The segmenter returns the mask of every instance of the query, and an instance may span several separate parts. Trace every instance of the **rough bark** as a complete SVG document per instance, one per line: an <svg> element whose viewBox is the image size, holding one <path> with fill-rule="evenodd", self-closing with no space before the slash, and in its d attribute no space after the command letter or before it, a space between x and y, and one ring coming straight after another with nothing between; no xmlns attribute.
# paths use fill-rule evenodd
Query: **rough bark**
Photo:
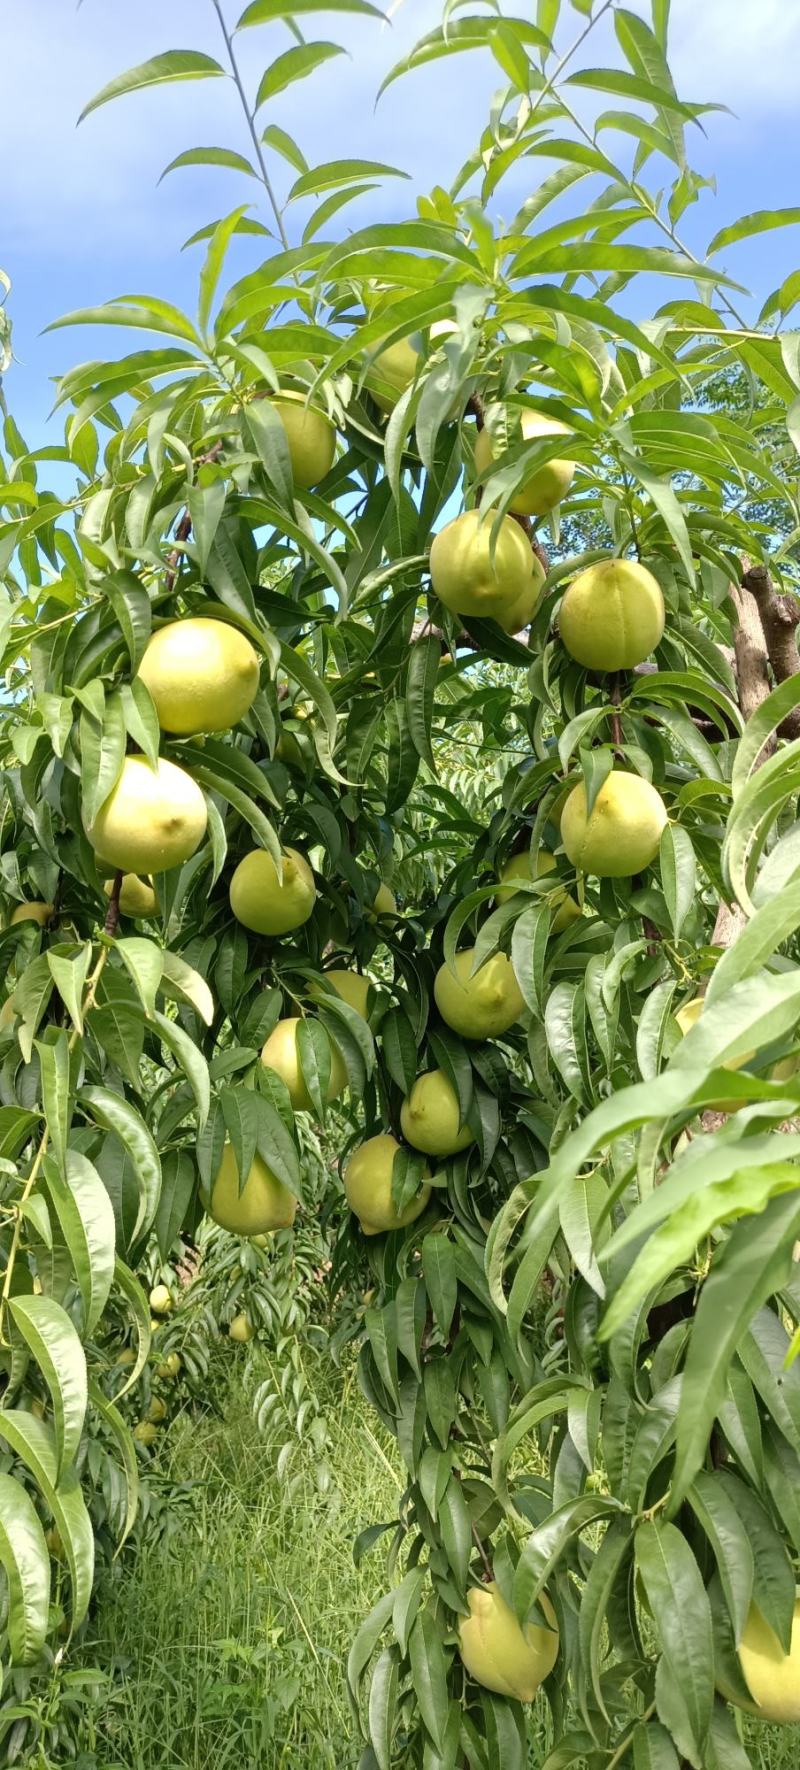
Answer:
<svg viewBox="0 0 800 1770"><path fill-rule="evenodd" d="M750 583L755 575L763 588L763 580L770 584L769 575L763 567L743 570L742 586L730 588L737 619L734 634L734 665L740 709L746 721L754 714L768 696L771 687L769 670L770 660L760 604ZM712 938L713 944L728 948L737 939L745 924L745 918L739 904L729 905L723 902L719 907ZM761 752L755 767L760 766L776 748L776 738L772 736Z"/></svg>
<svg viewBox="0 0 800 1770"><path fill-rule="evenodd" d="M473 393L467 401L467 411L475 417L476 423L476 429L479 431L483 429L485 421L483 400L478 393Z"/></svg>
<svg viewBox="0 0 800 1770"><path fill-rule="evenodd" d="M734 653L739 705L745 720L749 719L766 698L770 690L768 652L758 605L751 591L743 585L739 587L731 587L731 597L738 617L734 633Z"/></svg>
<svg viewBox="0 0 800 1770"><path fill-rule="evenodd" d="M734 666L739 706L745 720L749 719L766 698L770 690L767 648L757 603L749 589L742 587L731 587L731 596L737 617L734 633ZM738 904L731 905L720 902L712 938L712 944L724 947L732 945L745 925L745 915ZM763 749L756 766L765 761L776 745L773 738Z"/></svg>
<svg viewBox="0 0 800 1770"><path fill-rule="evenodd" d="M800 602L792 593L780 593L775 590L768 568L759 564L751 566L743 562L742 586L756 604L774 682L777 686L800 671L800 655L797 643L797 629L800 622ZM800 736L800 707L788 715L779 729L779 735L788 738Z"/></svg>

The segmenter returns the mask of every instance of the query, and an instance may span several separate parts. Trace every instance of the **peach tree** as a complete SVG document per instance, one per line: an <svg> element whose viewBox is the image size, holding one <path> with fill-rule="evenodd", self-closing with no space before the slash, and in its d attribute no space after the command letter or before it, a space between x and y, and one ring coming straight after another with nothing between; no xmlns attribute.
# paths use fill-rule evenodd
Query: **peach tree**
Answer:
<svg viewBox="0 0 800 1770"><path fill-rule="evenodd" d="M799 218L766 209L722 228L698 255L681 232L706 183L688 156L706 106L679 96L667 61L668 0L653 0L650 21L609 0L539 0L535 19L453 8L384 79L391 83L472 49L495 64L498 86L485 127L457 177L372 220L395 168L344 156L314 167L272 116L274 99L340 53L305 27L323 9L375 28L369 0L251 0L237 21L211 0L208 47L166 51L119 76L85 108L175 80L232 80L242 104L238 146L188 149L167 170L210 164L245 180L242 203L192 236L204 250L195 315L160 297L127 294L58 322L124 330L134 347L72 368L57 384L65 440L33 449L6 418L0 479L3 649L0 1086L0 1333L3 1375L0 1527L6 1663L35 1665L52 1647L50 1529L67 1566L66 1632L80 1628L91 1601L94 1538L122 1543L136 1513L138 1465L119 1391L137 1387L150 1350L149 1304L137 1278L153 1235L166 1262L205 1209L234 1234L268 1234L304 1210L303 1113L335 1135L349 1215L337 1244L332 1285L365 1287L359 1370L364 1392L395 1441L405 1482L395 1519L370 1522L355 1552L387 1550L385 1592L355 1638L347 1669L362 1770L526 1765L532 1713L546 1770L747 1766L742 1716L800 1720L800 1638L794 1628L800 1477L798 1108L800 683L797 649L798 274L788 274L760 311L724 268L726 248ZM251 90L241 49L262 26L268 62ZM225 280L232 243L254 251L248 274Z"/></svg>

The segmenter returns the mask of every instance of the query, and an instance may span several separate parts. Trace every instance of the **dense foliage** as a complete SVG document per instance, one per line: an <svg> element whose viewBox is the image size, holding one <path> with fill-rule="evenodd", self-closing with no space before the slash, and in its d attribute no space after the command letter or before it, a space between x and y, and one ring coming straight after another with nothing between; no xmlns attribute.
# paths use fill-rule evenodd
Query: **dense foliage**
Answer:
<svg viewBox="0 0 800 1770"><path fill-rule="evenodd" d="M152 1356L148 1287L195 1273L199 1309L281 1344L315 1314L310 1300L290 1323L269 1297L303 1268L300 1224L320 1213L307 1264L344 1304L335 1350L359 1333L361 1386L398 1445L408 1480L395 1519L376 1521L357 1551L388 1549L386 1590L356 1636L347 1673L365 1770L526 1764L526 1704L544 1684L554 1737L546 1769L747 1765L738 1710L800 1719L800 1628L793 1639L800 1469L797 1107L800 750L794 600L800 334L784 328L800 287L789 275L757 318L719 261L728 245L797 218L765 211L722 229L698 258L677 231L704 185L686 144L705 109L678 96L666 60L668 0L653 0L651 24L620 6L539 0L536 23L488 11L449 15L387 79L472 48L494 58L502 82L481 137L450 191L435 183L408 217L345 230L341 211L395 170L344 157L314 168L270 116L270 99L338 53L300 32L314 5L251 0L233 31L215 0L224 55L174 50L120 76L85 108L174 79L235 79L248 148L189 148L169 168L209 163L262 183L270 234L243 204L195 236L207 241L194 319L159 297L128 295L61 320L136 333L134 350L77 366L58 383L64 444L32 449L6 417L0 490L3 647L0 1086L1 1561L6 1575L5 1662L33 1667L82 1624L91 1601L95 1539L120 1546L132 1527L149 1432L130 1438L126 1395L159 1393L193 1351ZM237 34L281 19L288 28L250 103L237 62ZM764 1628L790 1694L747 1681L748 1643ZM281 1230L277 1251L215 1242L199 1224L207 1205L224 1229ZM268 257L226 289L226 251L242 232ZM594 26L614 21L614 65L590 66ZM51 1605L51 1550L68 1568L68 1615ZM264 1415L302 1393L290 1378L254 1398ZM430 1128L414 1085L434 1073ZM305 1454L325 1456L311 1407ZM332 10L370 16L367 0L342 0ZM356 1215L345 1218L333 1147ZM640 306L669 277L653 318Z"/></svg>

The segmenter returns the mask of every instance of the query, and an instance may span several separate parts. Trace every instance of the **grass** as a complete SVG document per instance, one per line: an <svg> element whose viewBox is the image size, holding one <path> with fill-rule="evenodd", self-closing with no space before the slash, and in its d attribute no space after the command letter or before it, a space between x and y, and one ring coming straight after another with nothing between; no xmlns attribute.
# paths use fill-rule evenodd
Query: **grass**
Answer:
<svg viewBox="0 0 800 1770"><path fill-rule="evenodd" d="M346 1696L342 1667L356 1628L384 1587L382 1546L354 1566L352 1541L364 1526L396 1516L398 1485L389 1447L374 1430L374 1418L358 1392L354 1371L336 1373L322 1362L309 1366L329 1427L329 1485L320 1493L309 1443L281 1455L286 1428L258 1432L243 1387L227 1361L218 1378L225 1395L224 1417L182 1415L165 1434L151 1478L156 1503L143 1541L102 1577L92 1624L80 1657L110 1675L82 1710L80 1770L356 1770L361 1755ZM800 1732L747 1724L747 1748L753 1770L798 1770ZM538 1704L532 1713L531 1770L542 1764L546 1749L538 1730L542 1715ZM242 1357L235 1354L238 1375L245 1369Z"/></svg>
<svg viewBox="0 0 800 1770"><path fill-rule="evenodd" d="M332 1373L327 1382L330 1482L327 1493L319 1494L310 1448L296 1453L285 1475L277 1472L280 1441L258 1433L240 1386L231 1388L224 1421L186 1417L172 1426L159 1462L166 1477L179 1485L180 1529L152 1535L103 1586L85 1653L95 1666L112 1667L113 1679L86 1743L107 1770L207 1770L354 1770L360 1756L344 1687L343 1660L356 1627L381 1590L380 1555L353 1566L352 1538L365 1524L396 1516L398 1483L355 1390L355 1376ZM288 1474L300 1478L290 1496Z"/></svg>

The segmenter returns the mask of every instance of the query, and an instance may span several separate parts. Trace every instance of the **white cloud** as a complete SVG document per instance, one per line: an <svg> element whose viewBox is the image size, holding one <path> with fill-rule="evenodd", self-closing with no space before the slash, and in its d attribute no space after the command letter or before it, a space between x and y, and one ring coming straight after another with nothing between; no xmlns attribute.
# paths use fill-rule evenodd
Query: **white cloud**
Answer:
<svg viewBox="0 0 800 1770"><path fill-rule="evenodd" d="M743 0L673 0L670 33L670 56L679 89L693 99L711 99L725 103L738 112L745 127L762 122L765 113L796 113L797 69L800 46L800 8L794 0L757 0L757 4L745 4Z"/></svg>
<svg viewBox="0 0 800 1770"><path fill-rule="evenodd" d="M174 174L157 192L155 183L164 164L185 146L221 142L247 149L243 122L231 82L204 81L119 100L75 128L77 115L88 98L113 75L167 47L200 47L217 54L221 48L212 10L189 0L139 0L134 8L87 0L77 11L60 0L6 0L3 48L4 222L0 259L44 254L44 242L63 259L158 263L195 225L252 194L224 173ZM492 89L502 78L483 55L459 56L416 72L373 105L381 75L440 15L438 0L403 0L387 27L333 15L314 29L347 43L353 59L342 59L279 98L272 115L296 135L312 163L344 154L398 161L423 185L451 177L476 139ZM749 8L732 0L673 0L671 38L678 88L699 99L716 99L739 111L741 132L748 133L793 100L800 33L800 6L770 0ZM284 25L238 36L252 90L264 61L291 41ZM590 60L606 59L608 33L606 20L583 53ZM730 125L710 121L715 140L730 140ZM647 0L633 0L647 16ZM388 194L389 213L398 199Z"/></svg>
<svg viewBox="0 0 800 1770"><path fill-rule="evenodd" d="M224 171L178 172L157 187L162 167L185 146L222 144L249 151L233 83L207 80L120 99L75 125L86 100L119 72L169 47L199 47L219 56L222 48L211 7L196 0L138 0L134 6L87 0L78 8L61 0L4 0L2 216L0 262L14 277L15 339L25 368L15 371L22 396L86 345L59 333L37 342L38 329L67 307L96 302L121 291L151 288L192 305L198 253L178 258L178 244L200 224L261 193ZM335 13L314 21L312 34L343 41L351 52L280 97L269 116L295 135L312 164L344 155L390 161L411 171L416 189L450 181L482 129L490 96L503 77L486 56L475 53L433 63L390 88L375 109L374 96L383 75L441 17L440 0L401 0L389 27ZM679 90L692 99L725 102L739 117L709 117L707 146L692 138L701 164L729 166L734 187L744 163L768 166L766 127L782 129L782 180L791 185L797 52L800 47L800 0L761 0L749 8L740 0L672 0L671 54ZM284 24L237 37L251 92L266 61L292 42ZM414 205L410 187L389 181L380 193L343 212L343 227L404 212ZM617 58L608 17L582 50L582 60L597 63ZM723 220L737 211L738 189L726 190L722 182ZM233 254L232 265L253 266L251 243ZM564 4L565 24L578 33L582 18ZM529 4L508 0L508 9L526 15ZM276 177L284 190L292 174L281 166ZM627 0L648 17L649 0ZM227 16L234 19L238 0L225 0ZM527 174L521 161L516 189ZM501 207L511 210L513 191Z"/></svg>

